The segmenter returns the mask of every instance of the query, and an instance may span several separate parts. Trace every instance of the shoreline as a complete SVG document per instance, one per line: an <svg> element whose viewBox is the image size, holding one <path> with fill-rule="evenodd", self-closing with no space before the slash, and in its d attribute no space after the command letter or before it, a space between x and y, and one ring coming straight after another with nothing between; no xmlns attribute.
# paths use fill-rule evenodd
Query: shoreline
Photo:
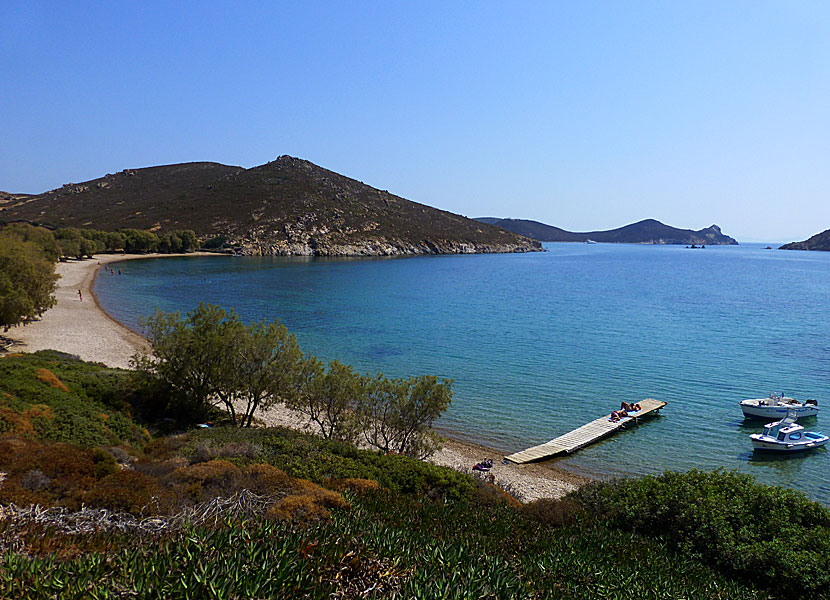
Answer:
<svg viewBox="0 0 830 600"><path fill-rule="evenodd" d="M51 349L79 356L82 360L128 369L131 356L138 352L147 352L151 349L148 340L112 317L101 305L94 291L94 283L101 266L134 259L198 256L219 256L213 253L199 252L186 254L150 254L96 255L91 259L58 263L56 271L60 276L56 293L57 304L44 313L40 320L11 328L4 336L15 341L8 352L30 352ZM503 453L483 445L454 438L451 431L441 430L440 435L444 441L443 448L429 459L431 463L485 478L485 474L472 471L473 465L487 458L493 459L494 465L489 474L490 480L523 502L544 498L559 498L593 479L542 463L519 465L502 463ZM279 425L297 429L307 429L307 425L301 417L280 404L256 416L267 425ZM78 289L84 295L83 299L78 298Z"/></svg>
<svg viewBox="0 0 830 600"><path fill-rule="evenodd" d="M209 256L213 253L198 252L185 254L95 254L92 259L72 260L57 263L55 272L60 276L55 293L56 304L44 313L39 320L12 328L3 335L13 341L10 352L20 351L29 352L50 349L78 356L84 361L102 363L111 367L128 369L131 357L137 352L149 351L150 345L147 339L127 327L108 314L101 305L94 290L97 274L102 266L135 259L196 256Z"/></svg>

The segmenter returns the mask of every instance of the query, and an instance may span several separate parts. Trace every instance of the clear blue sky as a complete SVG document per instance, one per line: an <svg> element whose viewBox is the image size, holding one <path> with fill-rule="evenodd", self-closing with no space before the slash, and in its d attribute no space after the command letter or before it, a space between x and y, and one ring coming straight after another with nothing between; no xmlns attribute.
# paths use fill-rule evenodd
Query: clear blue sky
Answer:
<svg viewBox="0 0 830 600"><path fill-rule="evenodd" d="M672 2L297 2L51 2L1 0L0 17L0 190L34 193L133 167L206 160L251 167L288 153L410 199L469 216L506 216L534 219L572 230L606 229L648 217L695 230L715 223L740 240L781 241L803 239L830 226L830 5L826 2Z"/></svg>

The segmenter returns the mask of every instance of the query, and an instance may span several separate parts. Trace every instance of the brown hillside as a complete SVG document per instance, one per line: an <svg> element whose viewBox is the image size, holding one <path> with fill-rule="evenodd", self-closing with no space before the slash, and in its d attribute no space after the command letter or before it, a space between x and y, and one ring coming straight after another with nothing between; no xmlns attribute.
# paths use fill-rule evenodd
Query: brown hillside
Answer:
<svg viewBox="0 0 830 600"><path fill-rule="evenodd" d="M0 219L34 221L53 226L89 227L109 230L128 228L159 230L192 229L203 239L222 235L241 247L245 253L339 255L529 251L539 249L540 244L499 228L403 199L297 158L283 156L272 162L249 169L212 163L189 163L128 170L83 183L73 184L0 207Z"/></svg>

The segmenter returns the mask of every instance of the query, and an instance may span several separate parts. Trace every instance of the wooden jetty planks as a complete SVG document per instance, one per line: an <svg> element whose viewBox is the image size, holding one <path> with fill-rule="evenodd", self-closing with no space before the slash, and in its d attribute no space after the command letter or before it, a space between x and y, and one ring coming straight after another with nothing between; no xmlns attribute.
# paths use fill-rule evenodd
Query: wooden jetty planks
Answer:
<svg viewBox="0 0 830 600"><path fill-rule="evenodd" d="M641 417L653 412L658 411L667 404L664 402L648 398L639 402L641 410L616 422L609 421L609 414L588 423L550 441L504 457L509 461L520 464L534 461L564 453L571 453L600 439L622 428L629 422L636 421Z"/></svg>

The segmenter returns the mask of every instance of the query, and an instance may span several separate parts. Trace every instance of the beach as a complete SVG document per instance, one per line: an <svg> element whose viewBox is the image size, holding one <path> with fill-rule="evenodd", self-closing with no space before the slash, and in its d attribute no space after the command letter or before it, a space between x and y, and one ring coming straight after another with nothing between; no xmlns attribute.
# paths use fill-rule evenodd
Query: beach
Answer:
<svg viewBox="0 0 830 600"><path fill-rule="evenodd" d="M177 256L182 255L97 255L88 260L60 262L55 270L60 277L56 293L57 304L46 312L40 320L10 329L4 336L16 341L10 350L16 352L33 352L47 348L75 355L86 361L102 363L112 367L129 368L130 358L138 352L149 352L150 345L148 341L109 316L100 306L94 292L95 277L99 269L116 262L145 258ZM544 498L559 498L589 480L584 477L544 464L519 465L502 463L502 453L487 447L457 440L443 432L444 440L443 448L429 459L433 463L469 473L475 464L488 458L494 461L490 479L523 502ZM304 420L280 404L257 416L264 425L308 429Z"/></svg>

